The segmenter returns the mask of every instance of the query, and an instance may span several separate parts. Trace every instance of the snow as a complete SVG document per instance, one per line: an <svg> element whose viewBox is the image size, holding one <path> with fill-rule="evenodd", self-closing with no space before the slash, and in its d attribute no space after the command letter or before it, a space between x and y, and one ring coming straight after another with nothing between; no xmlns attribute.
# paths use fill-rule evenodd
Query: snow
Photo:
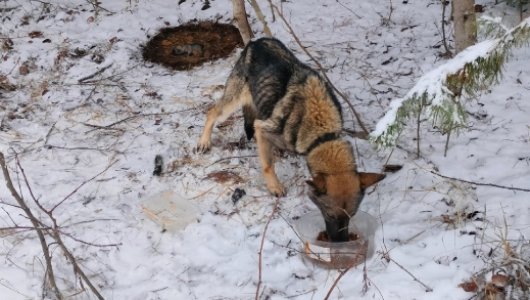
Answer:
<svg viewBox="0 0 530 300"><path fill-rule="evenodd" d="M88 1L59 0L48 6L39 1L0 1L2 15L1 37L13 40L13 50L0 49L0 74L17 87L15 91L0 90L0 151L5 153L13 180L35 213L49 226L50 222L32 201L14 161L16 151L35 195L46 209L53 207L83 183L113 164L109 169L83 186L54 211L66 244L106 299L251 299L255 297L261 239L276 199L265 190L254 143L244 150L225 149L226 143L239 141L243 133L240 114L230 126L214 129L212 151L203 155L192 152L204 122L207 106L220 96L216 86L223 84L239 53L188 71L173 71L141 60L141 47L159 28L181 24L189 20L212 18L226 23L232 18L229 1L212 1L209 9L201 10L201 1L121 1L101 0L102 8L97 17ZM451 138L447 158L443 154L445 139L425 125L421 142L422 158L416 159L412 128L404 131L394 152L378 152L366 141L353 139L361 170L379 171L386 162L404 166L368 191L360 209L378 218L374 256L366 262L366 275L362 266L349 270L334 289L330 299L468 299L474 296L457 286L504 255L500 242L507 237L514 247L528 240L530 224L530 193L448 180L429 171L472 181L530 189L530 128L528 123L530 78L530 50L526 47L514 51L500 84L487 90L467 106L471 129ZM440 74L457 67L438 57L441 37L437 28L441 11L438 2L410 1L406 4L394 1L390 25L381 25L389 13L389 1L275 1L310 52L325 66L333 83L347 95L371 129L387 110L399 105L391 99L404 99L415 90L434 86ZM295 218L317 209L305 196L308 175L303 157L285 156L277 164L278 175L288 189L268 227L263 245L261 299L324 299L340 271L324 269L301 257L302 244L292 227ZM34 231L3 229L0 233L0 294L2 299L41 299L45 261ZM195 222L176 232L166 232L143 213L142 202L170 189L188 201L199 211ZM80 293L81 285L57 245L50 245L59 286L72 299L96 299L89 291ZM4 184L4 177L0 177L0 227L30 226ZM311 63L278 17L273 23L267 1L260 1L273 33L306 62ZM205 178L210 172L230 170L245 180L241 183L218 183ZM487 51L492 44L485 42L454 58L462 63L474 55ZM156 154L164 157L165 173L160 178L152 175ZM77 80L109 66L92 84L80 84ZM230 198L237 186L248 193L234 205ZM345 105L345 125L352 130L358 125ZM250 10L252 27L260 37L262 25ZM78 58L67 55L79 47L89 54ZM434 290L427 293L404 269ZM21 75L18 68L27 63L30 73ZM41 31L44 37L28 38L31 31ZM104 58L99 65L91 58L99 54ZM485 1L488 10L499 9L490 1ZM365 275L370 287L363 293ZM108 129L94 128L116 123ZM478 217L465 217L476 211Z"/></svg>

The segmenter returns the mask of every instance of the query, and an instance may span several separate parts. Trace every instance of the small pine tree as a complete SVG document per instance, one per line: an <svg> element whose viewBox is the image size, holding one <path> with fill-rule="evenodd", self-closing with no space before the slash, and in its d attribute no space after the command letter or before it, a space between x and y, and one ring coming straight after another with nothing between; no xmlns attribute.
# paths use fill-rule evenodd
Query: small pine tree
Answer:
<svg viewBox="0 0 530 300"><path fill-rule="evenodd" d="M493 85L500 80L503 65L510 55L512 49L526 45L530 38L530 17L517 26L501 34L502 29L491 30L497 23L495 19L485 19L490 27L490 34L501 35L498 38L491 38L466 49L447 62L421 77L414 87L403 98L393 100L390 104L390 108L378 123L375 130L371 133L370 138L379 148L393 146L402 130L409 119L418 119L425 114L432 122L434 127L438 128L442 133L447 135L466 127L466 115L464 107L466 100L474 96L485 87Z"/></svg>

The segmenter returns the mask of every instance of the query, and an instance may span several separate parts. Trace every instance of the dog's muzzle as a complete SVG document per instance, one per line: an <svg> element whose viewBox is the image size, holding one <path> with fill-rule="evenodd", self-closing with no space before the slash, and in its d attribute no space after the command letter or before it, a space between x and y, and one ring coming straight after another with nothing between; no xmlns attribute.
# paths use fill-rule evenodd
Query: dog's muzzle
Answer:
<svg viewBox="0 0 530 300"><path fill-rule="evenodd" d="M346 217L340 218L333 218L325 219L326 227L326 231L331 242L345 242L349 241L349 234L348 227L350 218Z"/></svg>

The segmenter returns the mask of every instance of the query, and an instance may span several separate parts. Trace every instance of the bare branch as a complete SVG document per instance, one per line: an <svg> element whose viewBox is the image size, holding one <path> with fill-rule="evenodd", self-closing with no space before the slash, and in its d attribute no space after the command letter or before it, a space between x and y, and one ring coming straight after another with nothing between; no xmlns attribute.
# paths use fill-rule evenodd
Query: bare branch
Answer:
<svg viewBox="0 0 530 300"><path fill-rule="evenodd" d="M88 246L104 248L105 247L117 247L122 245L122 243L103 244L99 244L82 240L74 236L73 235L62 230L59 230L59 232L63 235L68 237L73 240L82 244L88 245Z"/></svg>
<svg viewBox="0 0 530 300"><path fill-rule="evenodd" d="M50 210L46 210L39 202L36 198L32 190L27 177L18 157L16 157L17 165L21 171L26 186L33 200L44 213L47 214L53 225L46 230L59 246L70 263L73 267L74 273L79 275L84 283L87 284L91 291L98 299L103 300L102 296L79 265L75 257L65 245L60 234L63 234L77 241L88 245L101 247L112 246L116 246L118 244L100 245L80 240L67 233L61 232L53 213L56 208L79 190L80 188L100 175L110 168L116 161L112 162L101 172L90 179L85 181L64 198ZM23 200L13 187L7 168L3 154L0 151L0 163L4 171L4 176L13 195L31 221L36 231L44 238L43 231L38 225L47 226L43 222L35 218ZM49 249L45 239L41 242L47 263L47 272L49 275L49 280L56 289L56 294L59 300L63 298L55 283L55 278L52 271L51 258L49 254Z"/></svg>
<svg viewBox="0 0 530 300"><path fill-rule="evenodd" d="M516 191L529 192L530 192L530 189L528 188L513 187L495 184L489 183L484 183L467 180L448 176L444 175L441 174L431 170L429 170L429 172L435 175L443 178L462 182L479 186L485 186Z"/></svg>
<svg viewBox="0 0 530 300"><path fill-rule="evenodd" d="M95 127L95 128L87 131L84 133L89 133L96 130L101 129L110 129L114 126L137 118L154 116L167 115L175 114L192 111L193 110L198 109L202 107L202 105L201 105L181 110L168 112L152 113L143 113L137 112L133 114L133 115L106 125L102 125L88 124L83 123L83 125L91 127Z"/></svg>
<svg viewBox="0 0 530 300"><path fill-rule="evenodd" d="M30 220L37 233L45 259L46 263L46 273L51 286L58 300L59 299L64 299L56 283L52 265L51 257L44 234L43 230L39 227L39 222L32 212L20 195L16 190L11 179L6 163L4 155L1 151L0 153L0 165L2 169L4 177L5 182L8 189L26 215Z"/></svg>
<svg viewBox="0 0 530 300"><path fill-rule="evenodd" d="M388 252L382 254L384 259L385 258L387 261L391 261L413 278L413 280L417 282L424 287L426 292L432 292L433 290L432 288L424 283L415 276L409 271L391 257L390 256Z"/></svg>
<svg viewBox="0 0 530 300"><path fill-rule="evenodd" d="M279 206L280 201L280 197L277 197L272 211L266 223L263 231L262 236L259 253L258 277L258 281L256 290L255 299L255 300L259 300L259 295L260 289L262 282L262 255L265 238L268 227L273 217L277 211Z"/></svg>

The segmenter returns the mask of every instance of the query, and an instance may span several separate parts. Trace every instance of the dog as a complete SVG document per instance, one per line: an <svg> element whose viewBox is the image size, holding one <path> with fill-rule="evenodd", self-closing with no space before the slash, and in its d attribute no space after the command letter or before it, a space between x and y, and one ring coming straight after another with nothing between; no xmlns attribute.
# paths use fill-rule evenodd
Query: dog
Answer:
<svg viewBox="0 0 530 300"><path fill-rule="evenodd" d="M223 96L208 112L204 128L196 149L201 153L210 149L212 129L217 121L221 122L242 106L245 132L248 139L255 137L257 144L259 158L267 188L275 196L284 196L286 191L284 187L279 181L274 168L274 147L306 156L306 161L312 180L307 181L309 188L309 197L321 211L325 221L327 234L330 241L334 242L349 241L348 225L350 218L356 213L366 188L382 179L384 175L373 173L363 173L357 172L352 146L348 141L341 139L343 120L340 104L328 83L314 70L297 59L293 53L279 40L271 38L261 38L247 44L227 79Z"/></svg>

